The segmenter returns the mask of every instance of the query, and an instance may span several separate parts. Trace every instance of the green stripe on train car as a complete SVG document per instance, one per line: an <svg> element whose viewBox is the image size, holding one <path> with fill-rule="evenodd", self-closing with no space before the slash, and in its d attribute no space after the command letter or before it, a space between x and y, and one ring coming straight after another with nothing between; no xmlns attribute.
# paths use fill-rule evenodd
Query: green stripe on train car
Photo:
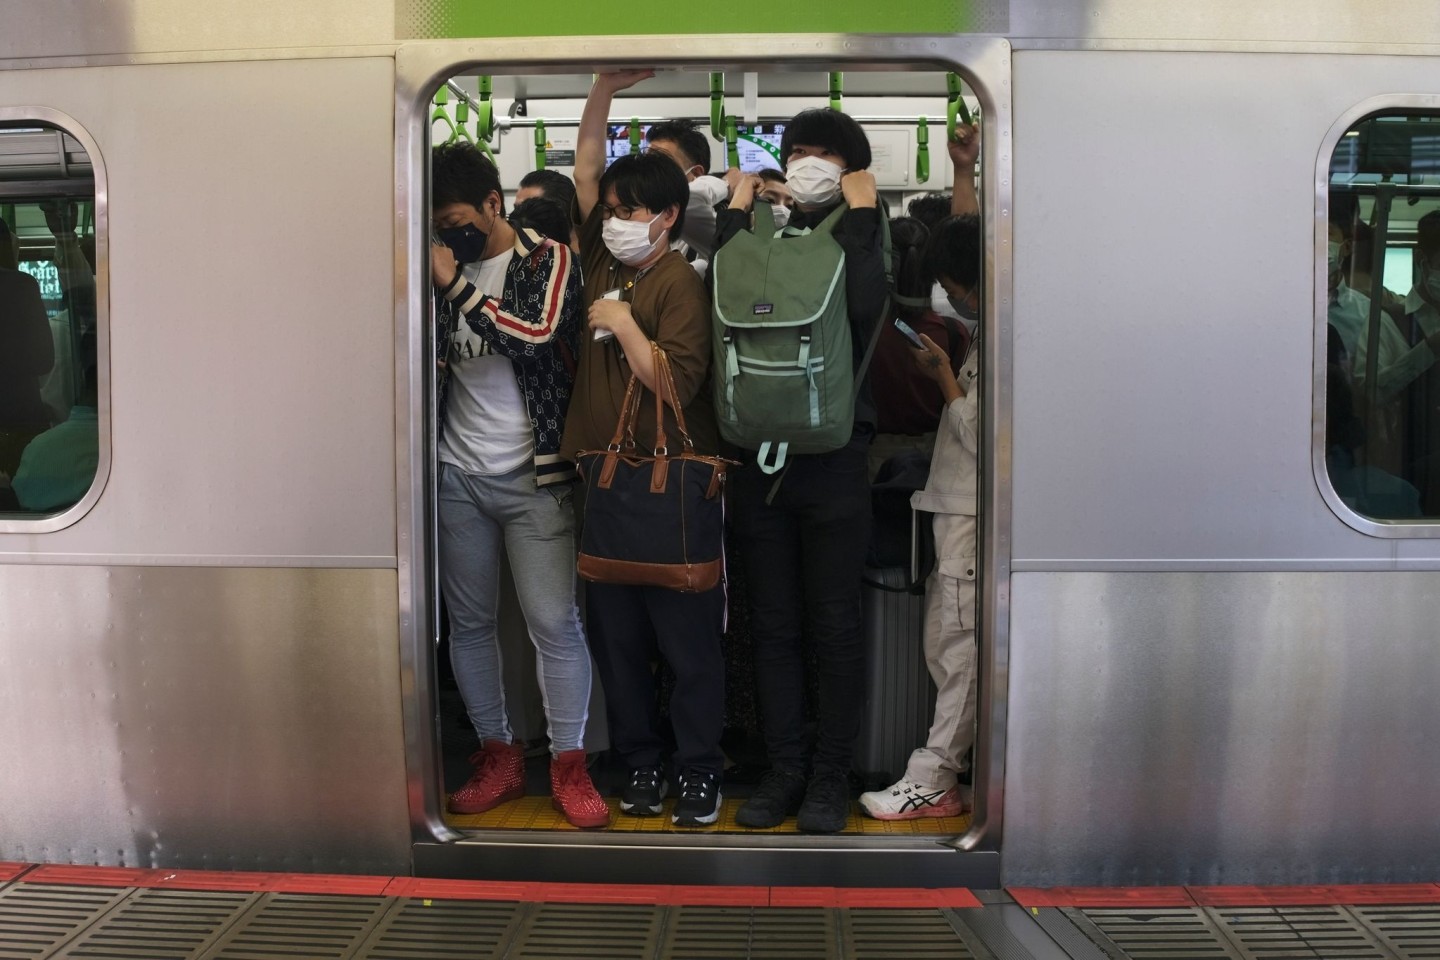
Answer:
<svg viewBox="0 0 1440 960"><path fill-rule="evenodd" d="M943 0L902 4L878 4L873 0L831 0L815 6L791 0L733 0L722 7L701 8L668 0L629 0L622 4L557 0L534 4L498 4L485 0L396 0L397 39L443 39L533 36L565 36L727 33L908 33L951 34L983 30L989 17L976 15L978 9L996 7L996 0Z"/></svg>

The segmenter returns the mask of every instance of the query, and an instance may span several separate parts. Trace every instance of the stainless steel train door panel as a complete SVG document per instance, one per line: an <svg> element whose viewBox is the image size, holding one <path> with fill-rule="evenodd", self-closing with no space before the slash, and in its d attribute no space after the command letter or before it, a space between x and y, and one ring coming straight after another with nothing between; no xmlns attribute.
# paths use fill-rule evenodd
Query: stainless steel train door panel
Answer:
<svg viewBox="0 0 1440 960"><path fill-rule="evenodd" d="M409 865L397 634L392 251L393 59L382 57L15 69L0 74L0 108L45 107L69 115L93 138L104 160L109 208L108 257L96 273L109 276L109 477L93 508L65 529L0 532L0 858L137 865L403 872Z"/></svg>
<svg viewBox="0 0 1440 960"><path fill-rule="evenodd" d="M1005 862L1006 883L1352 882L1433 876L1440 867L1440 837L1425 817L1440 801L1440 774L1431 745L1440 729L1435 631L1440 542L1432 538L1380 539L1350 527L1321 495L1312 464L1318 338L1323 345L1325 192L1317 190L1317 170L1328 164L1334 126L1372 96L1440 91L1430 58L1302 54L1021 51L1015 54L1017 180L1012 624Z"/></svg>
<svg viewBox="0 0 1440 960"><path fill-rule="evenodd" d="M987 324L994 335L988 338L985 459L992 467L984 505L986 522L982 633L987 658L980 708L990 737L977 745L977 800L974 827L955 844L962 849L999 849L1004 784L1009 480L1009 341L1011 229L1010 48L1004 39L967 37L777 36L759 37L649 36L643 46L643 66L707 70L840 69L862 63L886 69L959 69L983 106ZM412 821L419 839L458 839L441 820L442 789L434 735L435 695L431 685L432 625L421 598L432 595L427 553L426 456L424 429L430 352L424 328L427 295L425 182L431 94L446 78L481 65L486 73L582 73L639 64L616 57L616 52L632 48L618 38L590 37L573 39L422 42L401 45L396 56L397 411L401 411L398 455L401 616ZM720 837L686 841L701 848L767 847L766 838ZM831 847L904 846L900 841L840 838ZM607 846L604 838L566 836L572 848ZM513 835L490 837L496 845L520 843Z"/></svg>

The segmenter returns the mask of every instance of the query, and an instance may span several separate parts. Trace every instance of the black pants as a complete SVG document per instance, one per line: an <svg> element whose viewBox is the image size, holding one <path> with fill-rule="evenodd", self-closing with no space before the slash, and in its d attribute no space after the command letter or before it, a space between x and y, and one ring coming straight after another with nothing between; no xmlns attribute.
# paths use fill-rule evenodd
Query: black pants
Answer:
<svg viewBox="0 0 1440 960"><path fill-rule="evenodd" d="M589 638L604 689L611 746L630 769L661 764L663 748L658 705L658 682L653 666L657 650L676 675L669 710L676 740L675 766L680 770L721 774L724 760L719 744L724 724L724 665L720 643L726 601L724 584L704 593L689 594L662 588L590 583L586 587Z"/></svg>
<svg viewBox="0 0 1440 960"><path fill-rule="evenodd" d="M793 456L771 505L764 502L776 480L751 464L733 473L731 509L747 572L751 629L764 732L772 765L801 772L806 766L802 633L810 635L819 670L818 735L812 764L816 771L849 773L866 694L860 595L863 566L870 535L871 511L866 456L862 450L845 448L829 454Z"/></svg>

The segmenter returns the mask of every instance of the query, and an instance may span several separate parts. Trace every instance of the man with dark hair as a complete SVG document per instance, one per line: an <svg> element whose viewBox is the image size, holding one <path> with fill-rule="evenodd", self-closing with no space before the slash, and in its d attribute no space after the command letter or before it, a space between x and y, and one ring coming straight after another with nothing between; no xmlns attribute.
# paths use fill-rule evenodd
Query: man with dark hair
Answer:
<svg viewBox="0 0 1440 960"><path fill-rule="evenodd" d="M575 198L575 186L570 178L554 170L543 169L527 173L520 181L515 200L517 206L527 200L537 197L542 197L558 204L568 214Z"/></svg>
<svg viewBox="0 0 1440 960"><path fill-rule="evenodd" d="M632 373L643 387L639 409L654 410L657 382L651 344L663 348L673 369L678 401L697 453L718 454L718 433L710 392L710 307L701 279L671 243L688 221L690 193L679 163L658 151L621 157L604 169L609 111L614 94L654 74L650 70L598 75L586 102L577 139L576 174L578 220L590 333L583 338L573 402L561 452L573 459L580 451L605 449L614 433ZM702 593L684 593L659 587L590 583L586 592L591 646L603 681L613 750L629 771L619 804L623 813L640 816L661 814L665 783L653 656L657 648L676 676L669 709L676 743L674 762L679 796L670 816L677 826L714 824L720 813L723 758L719 745L724 719L724 667L720 645L725 605L724 583ZM641 416L634 432L638 448L651 451L657 443L654 417ZM674 450L679 432L673 411L665 409L665 430Z"/></svg>
<svg viewBox="0 0 1440 960"><path fill-rule="evenodd" d="M937 562L926 583L924 647L927 666L937 691L933 720L925 745L912 752L904 775L891 786L861 795L860 804L870 816L883 820L957 816L970 807L970 796L957 779L966 770L975 732L977 657L975 638L979 392L980 335L977 331L957 372L950 352L924 332L919 335L923 346L910 352L920 375L938 387L944 401L931 459L931 467L925 488L911 496L912 508L931 513ZM983 253L979 219L973 214L945 218L935 226L925 252L925 265L954 303L976 315Z"/></svg>
<svg viewBox="0 0 1440 960"><path fill-rule="evenodd" d="M516 204L509 218L511 225L517 229L530 228L544 236L563 244L571 245L572 226L568 208L544 196L533 196Z"/></svg>
<svg viewBox="0 0 1440 960"><path fill-rule="evenodd" d="M866 455L877 417L867 378L860 380L850 440L844 447L826 453L789 455L779 484L762 470L755 451L747 451L730 489L735 528L746 570L763 727L771 768L735 817L742 826L770 829L798 812L797 827L807 832L837 832L847 823L850 797L849 777L866 689L860 596L862 571L870 538L871 504ZM843 113L824 108L804 111L787 124L781 141L788 188L796 206L789 225L802 230L819 226L843 203L847 205L832 233L842 251L853 368L858 371L887 300L879 203L868 140L858 122ZM750 228L752 202L763 181L752 175L737 176L730 206L718 215L717 257L732 238ZM819 733L813 750L806 744L804 634L811 639L819 677Z"/></svg>
<svg viewBox="0 0 1440 960"><path fill-rule="evenodd" d="M580 827L606 826L610 813L589 779L583 742L591 685L590 660L575 600L575 522L569 504L573 467L560 456L560 442L572 390L571 361L576 347L582 291L580 271L568 248L529 229L515 230L505 219L498 170L471 144L437 146L432 153L432 224L440 242L431 248L432 278L441 295L439 342L449 345L441 391L438 496L440 580L450 617L452 662L469 717L483 746L472 758L476 773L448 799L451 812L474 815L524 795L524 750L514 739L505 708L496 621L501 551L508 559L538 661L551 742L551 784L554 801L569 822Z"/></svg>
<svg viewBox="0 0 1440 960"><path fill-rule="evenodd" d="M1440 512L1440 365L1432 365L1413 384L1408 401L1407 447L1408 459L1405 472L1419 489L1427 517ZM1440 334L1440 211L1430 211L1418 220L1415 252L1416 278L1402 305L1405 313L1400 329L1410 343L1430 342Z"/></svg>
<svg viewBox="0 0 1440 960"><path fill-rule="evenodd" d="M646 131L646 151L661 154L672 160L687 178L689 193L684 227L672 233L683 246L677 247L690 259L696 261L697 272L703 275L705 264L713 253L715 229L715 205L725 200L729 193L723 181L708 174L711 157L709 140L693 120L675 119L654 124Z"/></svg>
<svg viewBox="0 0 1440 960"><path fill-rule="evenodd" d="M906 205L907 215L920 221L928 230L932 230L940 221L951 215L952 196L948 193L939 193L933 192L912 198Z"/></svg>

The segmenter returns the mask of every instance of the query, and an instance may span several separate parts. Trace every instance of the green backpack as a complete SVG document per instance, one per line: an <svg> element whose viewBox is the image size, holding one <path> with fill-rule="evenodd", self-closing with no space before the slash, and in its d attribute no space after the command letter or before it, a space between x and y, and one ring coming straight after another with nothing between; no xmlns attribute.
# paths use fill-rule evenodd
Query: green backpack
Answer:
<svg viewBox="0 0 1440 960"><path fill-rule="evenodd" d="M794 232L777 230L769 203L755 203L756 229L737 233L713 255L711 267L714 284L713 343L717 419L722 437L745 449L758 450L757 463L767 475L782 470L788 454L822 453L842 448L851 437L858 384L868 366L875 339L870 340L857 378L853 363L851 330L847 309L844 251L833 234L848 205L842 204L813 230ZM888 222L881 214L887 276L890 271Z"/></svg>

